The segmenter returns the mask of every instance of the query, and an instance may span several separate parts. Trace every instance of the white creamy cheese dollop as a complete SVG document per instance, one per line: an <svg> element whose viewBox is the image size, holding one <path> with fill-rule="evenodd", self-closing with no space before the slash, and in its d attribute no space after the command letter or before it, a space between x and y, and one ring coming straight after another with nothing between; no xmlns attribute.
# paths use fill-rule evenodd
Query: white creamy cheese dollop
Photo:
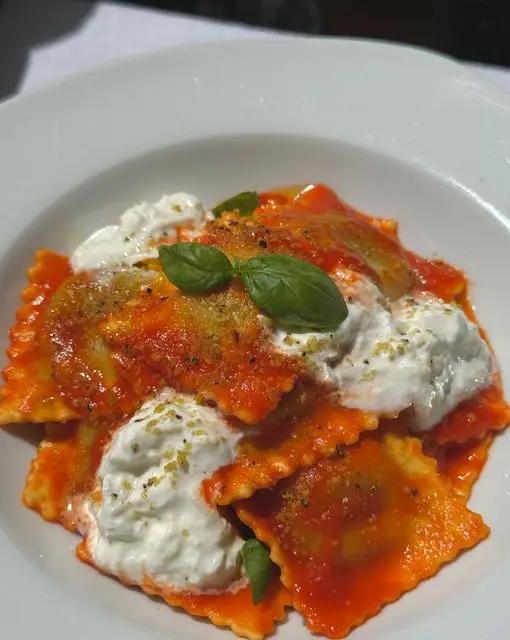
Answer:
<svg viewBox="0 0 510 640"><path fill-rule="evenodd" d="M367 305L358 300L348 303L349 315L334 333L290 334L278 329L273 332L273 344L287 354L304 355L314 376L339 390L344 406L376 412L380 416L392 417L409 408L410 426L417 431L429 430L461 402L471 397L490 383L494 365L490 350L480 335L477 328L456 305L448 304L430 296L421 296L417 298L405 297L392 304L384 305L373 300Z"/></svg>
<svg viewBox="0 0 510 640"><path fill-rule="evenodd" d="M176 193L172 195L165 195L158 201L154 203L143 202L128 209L122 214L118 225L109 225L98 230L76 248L71 257L71 263L74 271L101 269L123 266L131 266L140 261L157 257L157 240L175 240L177 226L192 224L198 229L205 222L206 214L201 203L195 196L185 193Z"/></svg>
<svg viewBox="0 0 510 640"><path fill-rule="evenodd" d="M198 404L193 397L166 389L155 398L145 403L133 417L117 431L99 466L97 482L103 500L99 503L90 498L85 504L82 527L88 551L97 567L138 585L146 578L178 590L205 591L226 589L241 577L239 552L243 542L228 521L206 503L201 494L201 482L218 468L232 461L235 456L237 438L214 409Z"/></svg>

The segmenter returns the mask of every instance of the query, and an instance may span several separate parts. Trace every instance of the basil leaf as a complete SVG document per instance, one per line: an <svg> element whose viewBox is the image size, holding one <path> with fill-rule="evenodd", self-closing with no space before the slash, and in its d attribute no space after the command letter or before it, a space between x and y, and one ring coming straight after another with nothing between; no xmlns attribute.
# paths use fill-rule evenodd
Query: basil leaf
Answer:
<svg viewBox="0 0 510 640"><path fill-rule="evenodd" d="M327 274L317 266L290 256L277 254L264 254L250 259L241 265L240 272L244 285L255 304L286 330L296 332L319 331L335 331L348 315L346 303L335 284Z"/></svg>
<svg viewBox="0 0 510 640"><path fill-rule="evenodd" d="M236 275L240 275L247 290L254 303L288 331L302 332L311 331L334 331L347 316L348 310L344 300L331 278L321 269L309 263L287 255L267 254L256 256L244 262L235 257L232 263L224 253L210 246L190 242L159 246L158 250L163 269L168 279L181 290L192 293L206 293L223 287Z"/></svg>
<svg viewBox="0 0 510 640"><path fill-rule="evenodd" d="M232 266L227 256L216 248L197 243L189 242L170 245L162 245L158 247L159 257L165 274L170 281L181 290L191 293L206 293L220 288L226 285L233 277Z"/></svg>
<svg viewBox="0 0 510 640"><path fill-rule="evenodd" d="M248 216L259 206L259 197L256 191L245 191L231 197L221 202L212 209L212 211L215 217L219 217L222 213L227 212L238 211L240 216Z"/></svg>
<svg viewBox="0 0 510 640"><path fill-rule="evenodd" d="M250 583L252 594L252 599L255 605L260 603L263 599L271 577L271 562L267 548L255 537L246 541L241 549L241 556L245 571Z"/></svg>

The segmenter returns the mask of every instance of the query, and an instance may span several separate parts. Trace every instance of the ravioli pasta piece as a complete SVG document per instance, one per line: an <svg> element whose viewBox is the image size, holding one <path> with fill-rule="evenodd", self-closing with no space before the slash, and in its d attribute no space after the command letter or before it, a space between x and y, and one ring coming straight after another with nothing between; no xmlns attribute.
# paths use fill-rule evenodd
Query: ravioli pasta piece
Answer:
<svg viewBox="0 0 510 640"><path fill-rule="evenodd" d="M105 422L84 422L63 424L48 424L46 428L46 436L38 447L37 453L31 464L23 494L24 504L37 512L46 520L59 523L72 531L76 531L76 519L82 496L92 488L96 471L99 465L103 450L110 439L113 428Z"/></svg>
<svg viewBox="0 0 510 640"><path fill-rule="evenodd" d="M27 422L64 421L75 417L75 412L64 401L52 377L51 357L45 342L40 339L39 332L43 324L48 306L55 292L70 273L70 266L67 258L49 251L41 250L36 253L34 266L28 271L28 285L22 294L23 304L16 314L16 321L10 332L10 344L7 350L9 361L3 372L5 383L0 392L0 424Z"/></svg>
<svg viewBox="0 0 510 640"><path fill-rule="evenodd" d="M322 458L330 456L342 446L355 444L362 432L376 429L378 425L377 417L373 414L340 406L322 389L297 387L281 404L275 417L259 428L256 433L250 433L239 443L237 456L234 462L217 470L210 479L205 480L203 486L208 501L223 505L251 496L257 490L275 485L280 480L287 477L302 467L309 467Z"/></svg>
<svg viewBox="0 0 510 640"><path fill-rule="evenodd" d="M72 465L74 461L74 441L77 425L68 423L69 424L60 425L64 432L58 435L55 429L54 438L46 438L40 443L35 457L32 461L23 492L23 501L26 506L36 511L47 521L63 523L62 518L67 502L67 484L72 474Z"/></svg>
<svg viewBox="0 0 510 640"><path fill-rule="evenodd" d="M52 374L66 400L81 418L104 416L114 418L132 413L144 397L160 387L159 379L152 373L138 368L135 375L125 376L121 364L115 358L99 330L99 324L113 312L122 313L144 288L149 286L155 276L153 272L141 269L127 271L74 274L63 283L51 300L41 334L48 344L52 359Z"/></svg>
<svg viewBox="0 0 510 640"><path fill-rule="evenodd" d="M453 560L463 550L469 548L487 536L490 531L480 517L466 508L465 499L454 491L449 480L438 474L436 461L423 455L419 440L388 435L381 441L369 438L333 457L320 462L310 469L303 470L271 489L258 492L248 500L238 502L234 507L240 519L254 530L256 536L270 547L272 560L282 569L281 579L292 593L294 607L300 612L310 630L334 638L340 638L425 578L434 575L443 563Z"/></svg>
<svg viewBox="0 0 510 640"><path fill-rule="evenodd" d="M275 576L266 593L263 601L257 605L253 604L251 588L245 587L235 592L227 592L209 595L205 594L197 595L186 593L173 593L168 590L159 588L153 583L147 582L143 585L143 589L147 594L160 596L169 605L182 608L188 613L194 616L207 618L215 625L219 627L228 627L238 635L253 640L258 640L273 632L276 623L284 620L286 616L286 609L290 604L290 594Z"/></svg>
<svg viewBox="0 0 510 640"><path fill-rule="evenodd" d="M254 218L270 229L285 228L297 239L303 240L313 246L319 247L322 254L328 251L334 256L339 247L347 251L370 270L381 291L391 299L395 299L409 292L416 282L404 251L393 230L390 234L384 229L382 224L374 225L371 218L356 211L340 200L332 190L322 185L310 185L301 191L285 205L258 209ZM337 266L350 266L340 258ZM330 269L336 264L330 264L322 268Z"/></svg>
<svg viewBox="0 0 510 640"><path fill-rule="evenodd" d="M96 326L114 309L118 309L127 304L130 297L139 293L141 286L154 278L151 273L141 269L113 274L100 274L96 277L86 273L72 275L67 258L48 252L38 252L36 266L29 272L30 284L23 297L25 303L17 315L17 321L11 332L11 344L8 350L10 361L4 372L6 384L2 391L0 407L0 423L19 422L62 422L75 418L88 416L93 411L97 414L110 416L131 412L145 394L158 388L160 380L150 371L128 378L124 376L120 364L116 362Z"/></svg>
<svg viewBox="0 0 510 640"><path fill-rule="evenodd" d="M253 604L251 589L248 585L235 590L222 592L215 594L195 594L188 592L177 592L168 587L161 586L150 579L146 579L141 586L142 590L148 595L161 597L168 605L181 608L191 615L201 618L207 618L215 625L219 627L228 627L238 635L253 640L259 640L273 631L276 623L282 621L286 616L286 608L290 606L291 598L289 592L274 575L263 600L259 605ZM84 562L95 566L90 556L84 543L79 543L77 550L77 556ZM129 581L121 580L125 585L131 585Z"/></svg>
<svg viewBox="0 0 510 640"><path fill-rule="evenodd" d="M414 278L403 249L398 240L395 221L379 219L359 213L340 200L332 190L322 185L309 185L260 195L260 205L251 216L244 217L233 214L225 214L207 226L201 241L221 249L228 254L246 258L265 252L289 254L310 262L327 271L332 271L339 268L349 269L365 275L392 298L409 292L414 283Z"/></svg>
<svg viewBox="0 0 510 640"><path fill-rule="evenodd" d="M381 284L377 273L356 253L343 245L328 246L324 247L319 242L310 241L304 234L294 234L285 226L277 226L278 213L274 213L276 223L267 227L262 218L263 212L254 217L243 217L236 214L224 214L218 219L208 225L205 234L201 237L200 242L217 247L230 256L234 256L246 259L269 252L293 256L312 263L327 271L342 267L364 275L376 283Z"/></svg>
<svg viewBox="0 0 510 640"><path fill-rule="evenodd" d="M126 372L138 364L151 369L163 377L167 384L181 391L200 394L203 399L214 400L224 412L250 424L260 422L277 406L283 394L291 390L303 366L298 360L276 352L269 343L259 314L241 285L235 282L224 290L204 296L183 294L167 283L163 277L150 287L150 295L145 295L105 321L101 328L103 335Z"/></svg>
<svg viewBox="0 0 510 640"><path fill-rule="evenodd" d="M482 439L489 433L501 431L510 424L510 407L505 401L500 381L497 378L493 384L459 406L444 418L440 424L431 432L431 439L438 444L455 443L463 443L473 439Z"/></svg>

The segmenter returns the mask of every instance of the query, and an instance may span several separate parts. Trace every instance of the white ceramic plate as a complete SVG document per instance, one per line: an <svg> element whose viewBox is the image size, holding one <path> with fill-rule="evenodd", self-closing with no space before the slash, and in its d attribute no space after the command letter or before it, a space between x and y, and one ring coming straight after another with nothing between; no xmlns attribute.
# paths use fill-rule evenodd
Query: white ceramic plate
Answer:
<svg viewBox="0 0 510 640"><path fill-rule="evenodd" d="M405 244L426 255L436 253L465 269L473 281L473 291L480 318L488 330L507 381L510 377L508 257L510 253L510 229L506 216L510 203L510 99L452 61L417 50L362 41L288 39L268 42L249 41L170 50L100 68L0 107L0 289L2 293L0 336L2 350L33 251L41 245L67 252L94 228L114 219L131 202L182 189L198 194L208 203L243 189L319 180L334 186L350 203L379 215L398 218ZM0 433L0 624L2 637L87 640L99 638L195 640L228 638L229 634L171 609L92 571L74 559L75 536L47 523L20 505L20 493L39 430L16 426ZM500 639L510 635L510 434L499 438L471 503L494 529L490 538L352 634L352 640L425 640L461 637L465 640ZM295 614L276 632L281 640L310 638Z"/></svg>

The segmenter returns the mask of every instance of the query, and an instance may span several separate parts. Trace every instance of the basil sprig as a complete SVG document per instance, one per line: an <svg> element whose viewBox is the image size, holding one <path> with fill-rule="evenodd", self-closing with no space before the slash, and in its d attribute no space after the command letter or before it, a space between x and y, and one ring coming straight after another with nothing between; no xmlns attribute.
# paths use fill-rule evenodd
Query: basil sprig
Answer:
<svg viewBox="0 0 510 640"><path fill-rule="evenodd" d="M227 256L216 248L197 243L188 242L159 246L158 252L165 274L170 281L181 290L191 293L205 293L213 291L226 285L234 275L232 266Z"/></svg>
<svg viewBox="0 0 510 640"><path fill-rule="evenodd" d="M260 603L263 599L271 577L271 562L267 548L255 537L246 541L241 549L241 556L245 572L249 580L252 592L252 599L255 605Z"/></svg>
<svg viewBox="0 0 510 640"><path fill-rule="evenodd" d="M231 262L225 254L215 248L197 243L179 243L172 245L159 246L159 254L165 274L172 283L185 292L196 293L206 293L223 287L236 275L240 276L247 291L256 306L267 313L271 318L286 330L296 332L319 331L334 331L347 317L348 311L345 301L330 277L319 267L291 256L269 253L256 256L244 261L238 258Z"/></svg>
<svg viewBox="0 0 510 640"><path fill-rule="evenodd" d="M259 197L256 191L246 191L235 195L221 202L212 209L212 211L215 217L219 217L223 213L237 211L242 216L249 216L259 205Z"/></svg>

